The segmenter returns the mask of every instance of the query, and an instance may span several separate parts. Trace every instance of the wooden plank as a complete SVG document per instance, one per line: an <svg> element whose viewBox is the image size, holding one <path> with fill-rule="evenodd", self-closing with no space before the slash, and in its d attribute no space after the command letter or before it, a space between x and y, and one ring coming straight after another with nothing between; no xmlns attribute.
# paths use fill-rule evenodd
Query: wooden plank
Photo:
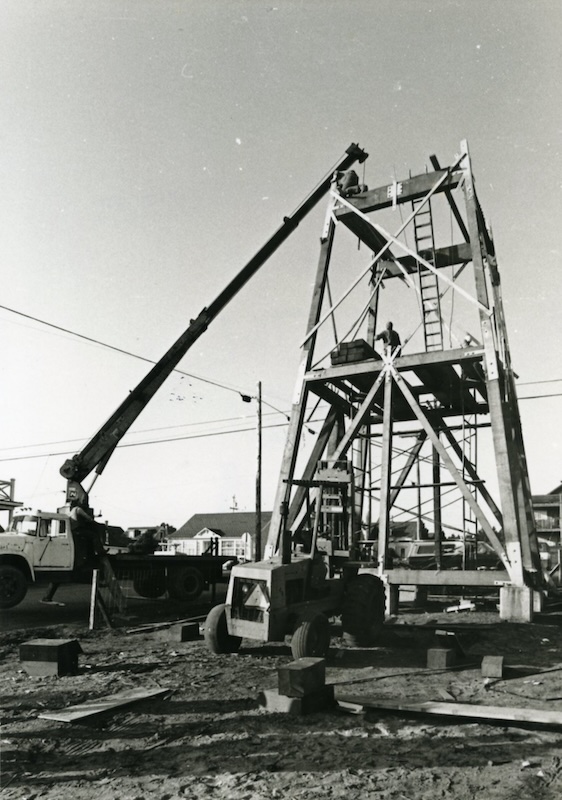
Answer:
<svg viewBox="0 0 562 800"><path fill-rule="evenodd" d="M373 698L364 698L352 695L337 696L337 700L347 705L358 706L366 708L453 717L492 722L498 721L502 723L511 722L562 727L562 711L553 711L538 709L524 709L520 708L433 701L417 702L410 701L398 702L393 700Z"/></svg>
<svg viewBox="0 0 562 800"><path fill-rule="evenodd" d="M491 570L419 570L403 568L394 568L385 571L385 578L391 585L460 586L495 586L509 582L509 575L505 569Z"/></svg>
<svg viewBox="0 0 562 800"><path fill-rule="evenodd" d="M167 688L146 689L140 688L125 691L112 695L95 699L83 704L75 705L59 711L45 712L39 714L37 718L63 722L74 722L83 720L99 714L143 700L162 696L172 691Z"/></svg>

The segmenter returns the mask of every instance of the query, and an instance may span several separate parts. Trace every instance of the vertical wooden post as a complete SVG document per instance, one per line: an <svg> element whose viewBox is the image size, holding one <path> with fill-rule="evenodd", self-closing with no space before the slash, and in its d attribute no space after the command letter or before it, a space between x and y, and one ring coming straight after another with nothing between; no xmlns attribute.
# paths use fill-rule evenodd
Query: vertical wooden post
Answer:
<svg viewBox="0 0 562 800"><path fill-rule="evenodd" d="M434 522L434 537L437 568L441 570L442 564L442 527L441 504L440 467L440 459L438 450L434 446L432 449L433 500ZM435 435L439 436L438 431Z"/></svg>
<svg viewBox="0 0 562 800"><path fill-rule="evenodd" d="M273 556L280 547L284 564L290 561L291 546L290 533L287 529L287 522L292 485L291 480L294 474L298 452L298 443L303 429L308 393L304 378L312 364L316 339L316 332L308 338L303 346L287 436L273 508L265 554L266 558ZM326 285L335 232L335 221L330 217L325 237L321 241L321 249L307 326L307 333L319 322Z"/></svg>
<svg viewBox="0 0 562 800"><path fill-rule="evenodd" d="M91 593L90 599L89 622L89 630L94 630L95 626L95 614L96 606L97 590L99 571L98 569L94 569L92 574Z"/></svg>
<svg viewBox="0 0 562 800"><path fill-rule="evenodd" d="M524 586L521 539L527 532L523 533L516 503L516 489L514 482L513 466L509 444L512 435L506 423L502 386L503 371L498 356L491 316L480 310L481 330L485 353L485 368L489 410L495 454L507 557L511 565L510 576L515 585ZM463 140L461 147L465 154L464 171L464 187L467 216L467 222L471 245L477 298L481 304L489 308L489 304L484 262L482 251L482 238L486 234L481 229L467 143Z"/></svg>
<svg viewBox="0 0 562 800"><path fill-rule="evenodd" d="M383 421L383 436L381 458L381 477L378 550L378 567L380 574L387 568L386 557L390 532L390 505L392 461L392 442L393 430L392 407L393 380L390 370L385 373Z"/></svg>

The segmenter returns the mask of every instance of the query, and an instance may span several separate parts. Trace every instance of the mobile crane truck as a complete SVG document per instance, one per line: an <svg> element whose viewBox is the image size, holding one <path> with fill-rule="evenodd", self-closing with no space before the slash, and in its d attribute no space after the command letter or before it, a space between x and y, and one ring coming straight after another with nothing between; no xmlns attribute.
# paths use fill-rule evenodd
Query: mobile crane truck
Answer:
<svg viewBox="0 0 562 800"><path fill-rule="evenodd" d="M362 163L368 156L357 144L351 144L337 164L267 241L208 307L204 308L172 346L132 391L81 451L63 464L59 472L67 480L66 503L56 514L44 512L16 515L9 530L0 534L0 608L10 608L23 601L29 584L40 578L55 581L76 581L91 573L96 563L96 553L85 556L78 536L73 533L72 512L76 507L93 518L89 503L88 492L102 472L120 441L166 379L215 318L287 238L330 188L335 175L347 170L356 162ZM138 594L155 598L166 591L179 599L188 600L196 598L207 584L215 581L222 571L223 562L231 559L210 554L198 556L181 556L117 554L102 556L109 560L117 578L136 572L142 566L144 578L136 580ZM87 492L81 484L93 471L95 475Z"/></svg>

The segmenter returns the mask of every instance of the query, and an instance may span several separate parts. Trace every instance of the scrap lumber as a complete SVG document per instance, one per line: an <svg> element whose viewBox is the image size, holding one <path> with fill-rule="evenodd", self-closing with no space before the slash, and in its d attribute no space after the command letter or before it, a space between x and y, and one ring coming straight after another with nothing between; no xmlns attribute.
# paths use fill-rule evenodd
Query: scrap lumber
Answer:
<svg viewBox="0 0 562 800"><path fill-rule="evenodd" d="M141 688L119 692L113 695L98 698L88 702L56 711L49 711L39 714L37 718L63 722L75 722L82 721L96 715L143 700L162 696L170 693L170 689L166 688L145 689Z"/></svg>
<svg viewBox="0 0 562 800"><path fill-rule="evenodd" d="M538 709L529 709L460 703L454 703L434 701L414 702L399 702L382 698L368 698L352 695L337 695L337 701L347 709L351 707L367 709L425 714L449 717L456 717L487 722L505 722L533 724L555 727L562 727L562 710L553 711Z"/></svg>
<svg viewBox="0 0 562 800"><path fill-rule="evenodd" d="M146 633L171 627L171 626L190 623L203 623L206 619L206 615L199 615L199 616L176 620L170 620L162 622L158 622L146 623L126 630L125 633L127 634Z"/></svg>

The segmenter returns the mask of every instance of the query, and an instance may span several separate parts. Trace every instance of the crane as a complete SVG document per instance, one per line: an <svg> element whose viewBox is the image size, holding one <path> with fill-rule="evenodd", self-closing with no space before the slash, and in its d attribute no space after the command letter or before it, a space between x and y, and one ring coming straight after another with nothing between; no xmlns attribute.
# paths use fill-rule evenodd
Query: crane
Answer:
<svg viewBox="0 0 562 800"><path fill-rule="evenodd" d="M334 174L348 170L356 162L362 163L369 155L353 142L335 166L289 217L284 217L282 224L255 255L246 264L211 303L200 311L177 340L131 392L79 453L64 462L59 472L67 481L66 501L89 507L88 492L104 469L120 441L172 371L218 315L290 235L330 188ZM95 475L87 492L81 484L95 470Z"/></svg>

